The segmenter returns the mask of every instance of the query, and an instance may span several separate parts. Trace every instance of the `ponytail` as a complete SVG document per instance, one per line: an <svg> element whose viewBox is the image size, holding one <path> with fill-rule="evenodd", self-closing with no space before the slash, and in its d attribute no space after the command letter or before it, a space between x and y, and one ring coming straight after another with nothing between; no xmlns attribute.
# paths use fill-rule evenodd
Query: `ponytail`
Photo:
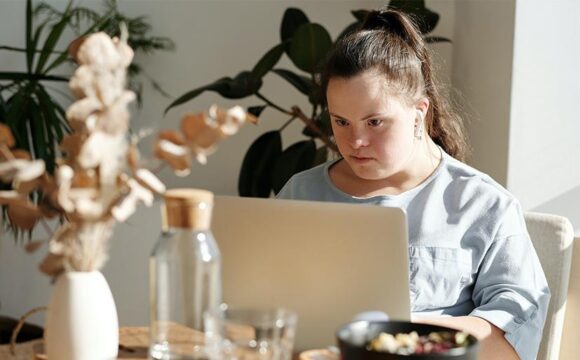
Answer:
<svg viewBox="0 0 580 360"><path fill-rule="evenodd" d="M426 97L430 104L425 120L426 129L432 140L452 156L463 161L467 154L467 147L461 118L452 108L446 97L442 95L432 72L433 68L429 51L415 23L406 15L398 10L376 10L369 12L359 29L338 41L329 56L321 78L323 94L326 94L329 79L333 77L349 78L367 70L375 69L384 74L391 88L398 94L402 95L412 102L422 97Z"/></svg>

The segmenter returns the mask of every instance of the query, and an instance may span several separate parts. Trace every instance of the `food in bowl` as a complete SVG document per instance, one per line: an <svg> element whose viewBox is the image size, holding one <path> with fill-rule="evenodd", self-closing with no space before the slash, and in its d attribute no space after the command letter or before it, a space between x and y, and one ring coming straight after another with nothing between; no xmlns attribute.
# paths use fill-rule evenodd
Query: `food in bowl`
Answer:
<svg viewBox="0 0 580 360"><path fill-rule="evenodd" d="M369 344L382 333L392 334L396 338L396 334L404 334L409 335L413 332L417 333L417 337L426 336L428 340L430 333L442 333L447 332L453 336L459 331L447 327L404 321L359 321L348 322L337 330L336 336L341 355L341 360L455 360L478 360L479 342L473 335L466 335L467 341L462 343L461 338L464 334L459 335L459 339L453 340L464 345L448 349L443 352L417 353L417 352L406 355L384 351L377 351L369 348ZM436 335L432 335L432 340L436 340ZM444 335L441 340L445 340ZM422 351L427 350L424 347Z"/></svg>
<svg viewBox="0 0 580 360"><path fill-rule="evenodd" d="M424 354L439 354L447 352L451 349L470 346L469 334L461 331L443 331L431 332L427 335L420 335L415 331L408 333L396 333L395 335L388 333L382 332L368 343L369 350L401 355Z"/></svg>

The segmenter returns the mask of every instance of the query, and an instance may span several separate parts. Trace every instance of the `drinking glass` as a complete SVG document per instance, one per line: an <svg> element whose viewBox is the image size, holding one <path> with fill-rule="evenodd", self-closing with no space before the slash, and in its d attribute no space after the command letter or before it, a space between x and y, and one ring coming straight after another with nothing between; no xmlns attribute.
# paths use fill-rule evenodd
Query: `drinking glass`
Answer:
<svg viewBox="0 0 580 360"><path fill-rule="evenodd" d="M226 304L205 313L205 328L206 350L210 360L291 360L297 321L297 315L289 310L281 308L264 309L254 308L229 308Z"/></svg>

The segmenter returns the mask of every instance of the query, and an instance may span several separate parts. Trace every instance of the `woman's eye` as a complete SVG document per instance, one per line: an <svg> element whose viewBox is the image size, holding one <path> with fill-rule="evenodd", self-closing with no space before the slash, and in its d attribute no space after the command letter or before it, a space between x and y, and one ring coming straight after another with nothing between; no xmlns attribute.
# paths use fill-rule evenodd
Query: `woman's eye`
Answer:
<svg viewBox="0 0 580 360"><path fill-rule="evenodd" d="M339 126L347 126L348 124L348 122L346 120L342 119L335 119L335 123Z"/></svg>
<svg viewBox="0 0 580 360"><path fill-rule="evenodd" d="M369 126L376 127L382 125L383 121L384 120L378 119L371 119L367 122Z"/></svg>

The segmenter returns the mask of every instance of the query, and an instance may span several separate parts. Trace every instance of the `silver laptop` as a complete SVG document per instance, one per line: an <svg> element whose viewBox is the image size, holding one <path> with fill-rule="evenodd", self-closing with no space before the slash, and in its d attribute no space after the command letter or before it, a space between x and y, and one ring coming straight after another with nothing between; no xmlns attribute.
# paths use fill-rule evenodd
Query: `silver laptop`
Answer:
<svg viewBox="0 0 580 360"><path fill-rule="evenodd" d="M351 320L356 314L367 311L384 311L393 319L408 320L410 315L408 278L408 239L405 213L399 209L374 206L319 202L216 196L211 227L222 254L224 289L224 301L232 306L250 307L266 307L281 306L294 310L299 315L295 344L295 350L313 349L335 344L334 333L339 326Z"/></svg>

